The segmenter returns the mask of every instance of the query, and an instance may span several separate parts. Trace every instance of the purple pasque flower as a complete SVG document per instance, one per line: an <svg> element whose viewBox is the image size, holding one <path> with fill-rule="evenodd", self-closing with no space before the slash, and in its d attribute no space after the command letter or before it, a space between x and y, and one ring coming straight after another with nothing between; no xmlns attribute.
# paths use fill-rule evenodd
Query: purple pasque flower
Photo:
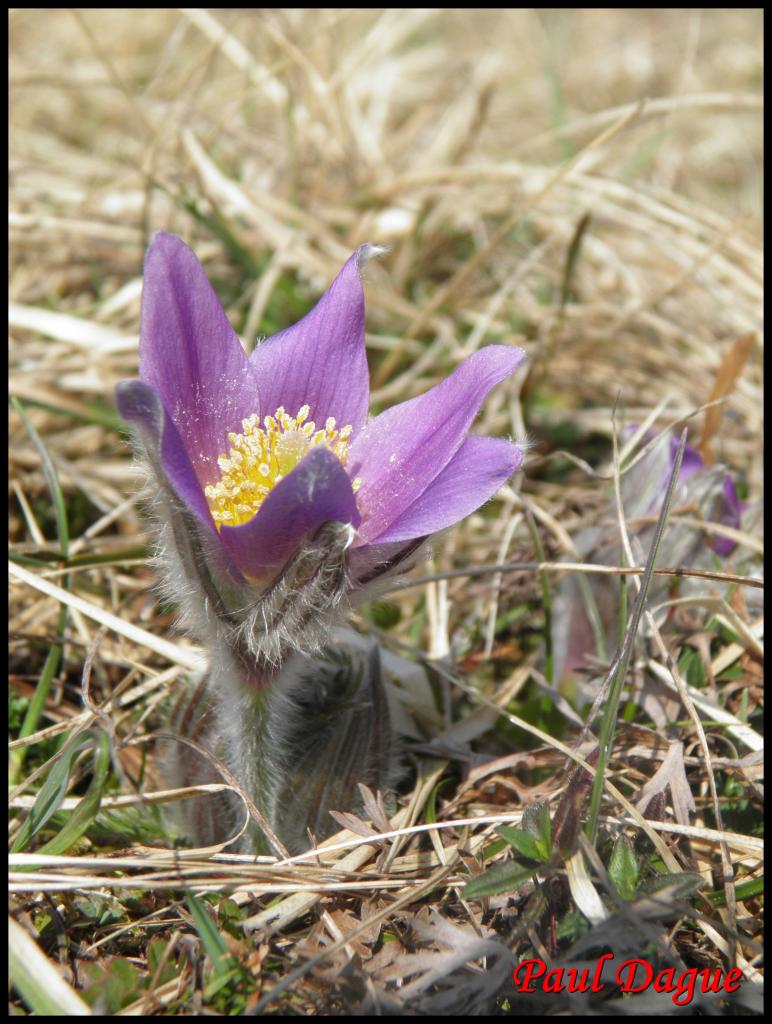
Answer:
<svg viewBox="0 0 772 1024"><path fill-rule="evenodd" d="M244 603L244 587L267 595L289 571L294 584L318 575L318 560L332 570L324 586L350 592L404 563L429 535L450 526L484 503L522 465L522 449L503 439L467 435L487 391L510 374L524 358L523 350L498 344L478 350L432 390L368 420L369 380L364 337L364 298L359 272L373 250L363 245L351 256L319 303L301 321L263 342L247 357L195 255L178 237L163 233L156 235L146 257L140 335L140 380L117 384L118 412L135 428L172 521L170 529L184 572L193 558L230 610ZM324 550L305 558L314 542Z"/></svg>

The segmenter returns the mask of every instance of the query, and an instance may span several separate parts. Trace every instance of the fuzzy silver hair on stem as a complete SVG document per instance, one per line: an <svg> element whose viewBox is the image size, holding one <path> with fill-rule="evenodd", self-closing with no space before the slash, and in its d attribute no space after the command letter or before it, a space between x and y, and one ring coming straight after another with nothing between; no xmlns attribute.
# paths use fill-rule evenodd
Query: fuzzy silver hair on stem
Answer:
<svg viewBox="0 0 772 1024"><path fill-rule="evenodd" d="M270 831L291 854L300 852L338 830L331 810L359 811L362 807L359 785L386 793L397 783L400 774L377 644L366 650L340 643L313 656L291 658L274 679L271 695L244 692L226 715L222 703L212 698L217 685L216 672L191 680L171 713L171 726L176 734L196 745L166 740L162 751L167 777L175 786L184 787L225 781L217 763L224 765L264 815ZM244 820L244 803L236 794L219 794L187 800L173 814L177 831L198 846L220 845L237 834ZM237 848L277 853L259 824L251 822ZM214 758L202 756L208 750Z"/></svg>

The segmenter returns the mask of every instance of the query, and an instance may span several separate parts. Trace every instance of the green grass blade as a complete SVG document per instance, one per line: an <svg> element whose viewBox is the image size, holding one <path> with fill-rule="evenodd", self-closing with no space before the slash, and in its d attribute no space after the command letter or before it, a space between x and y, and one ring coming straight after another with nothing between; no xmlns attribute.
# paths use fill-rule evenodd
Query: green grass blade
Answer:
<svg viewBox="0 0 772 1024"><path fill-rule="evenodd" d="M185 893L185 899L205 951L213 966L215 976L224 976L230 973L236 965L221 935L205 909L193 893Z"/></svg>
<svg viewBox="0 0 772 1024"><path fill-rule="evenodd" d="M34 837L46 824L60 807L65 797L74 761L79 754L91 747L95 749L93 778L88 790L58 835L40 850L50 853L60 853L69 848L83 833L96 815L109 770L110 760L109 738L105 732L96 733L90 732L79 738L71 747L67 748L51 769L38 794L32 809L11 848L12 852L24 851Z"/></svg>
<svg viewBox="0 0 772 1024"><path fill-rule="evenodd" d="M648 592L656 562L657 553L663 537L681 467L686 441L687 431L683 430L655 531L638 594L624 639L610 669L611 681L601 724L597 770L593 783L586 832L591 842L595 843L605 772L613 743L619 702L640 623L645 607Z"/></svg>
<svg viewBox="0 0 772 1024"><path fill-rule="evenodd" d="M97 735L94 756L94 768L91 782L85 795L75 808L66 823L55 837L41 847L40 852L55 855L63 854L73 846L87 830L97 816L110 768L110 742L107 733L101 732Z"/></svg>
<svg viewBox="0 0 772 1024"><path fill-rule="evenodd" d="M48 653L44 667L20 728L18 738L24 738L35 732L43 712L55 677L58 672L63 652L63 644L54 642ZM16 783L22 770L28 748L21 747L10 752L9 765L9 781L12 786ZM67 608L61 605L59 615L57 631L59 636L63 636L67 619Z"/></svg>
<svg viewBox="0 0 772 1024"><path fill-rule="evenodd" d="M51 497L56 520L58 541L62 559L67 560L69 552L69 526L65 502L55 466L43 442L18 399L11 397L9 402L17 413L41 460L41 465ZM50 649L33 698L28 708L19 736L24 737L33 733L37 728L63 655L63 643L55 643ZM26 748L21 748L12 755L9 768L10 780L12 784L18 779L26 756ZM60 638L64 635L67 619L67 610L64 606L60 610L57 633ZM68 581L65 576L62 587L67 588Z"/></svg>
<svg viewBox="0 0 772 1024"><path fill-rule="evenodd" d="M64 559L68 558L69 544L69 531L68 520L64 498L54 464L40 436L28 418L21 403L14 396L10 400L12 406L19 416L41 460L41 465L52 499L57 526L57 532L61 553Z"/></svg>

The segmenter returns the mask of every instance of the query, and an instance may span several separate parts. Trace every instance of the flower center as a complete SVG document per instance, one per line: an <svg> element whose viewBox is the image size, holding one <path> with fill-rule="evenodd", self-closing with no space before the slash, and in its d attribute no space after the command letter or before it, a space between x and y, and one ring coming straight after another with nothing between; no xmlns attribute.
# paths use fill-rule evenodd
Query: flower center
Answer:
<svg viewBox="0 0 772 1024"><path fill-rule="evenodd" d="M218 529L223 525L238 526L248 521L254 516L273 487L294 469L308 452L321 445L333 452L345 466L352 425L337 429L335 418L327 418L323 429L317 429L315 422L308 420L311 408L304 404L295 417L289 416L282 406L271 416L265 416L262 427L256 414L242 421L243 433L229 433L230 452L217 457L222 479L204 489L212 516ZM361 482L358 478L352 484L355 491Z"/></svg>

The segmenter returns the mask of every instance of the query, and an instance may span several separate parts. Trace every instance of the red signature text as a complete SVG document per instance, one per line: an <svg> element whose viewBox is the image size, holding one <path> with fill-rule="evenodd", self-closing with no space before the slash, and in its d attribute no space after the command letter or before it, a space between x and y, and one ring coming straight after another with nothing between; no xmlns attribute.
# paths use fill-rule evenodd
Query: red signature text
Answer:
<svg viewBox="0 0 772 1024"><path fill-rule="evenodd" d="M721 969L700 969L692 968L680 971L672 967L656 971L647 961L640 959L626 959L619 964L614 975L617 984L623 993L640 993L649 989L670 994L674 1005L685 1006L691 1003L696 992L707 993L733 993L739 989L743 972L737 967L724 973ZM614 958L614 954L606 953L601 956L593 967L578 968L562 967L548 969L544 959L523 960L513 971L514 985L519 992L534 993L538 989L545 993L595 993L603 991L607 984L601 981L604 964Z"/></svg>

